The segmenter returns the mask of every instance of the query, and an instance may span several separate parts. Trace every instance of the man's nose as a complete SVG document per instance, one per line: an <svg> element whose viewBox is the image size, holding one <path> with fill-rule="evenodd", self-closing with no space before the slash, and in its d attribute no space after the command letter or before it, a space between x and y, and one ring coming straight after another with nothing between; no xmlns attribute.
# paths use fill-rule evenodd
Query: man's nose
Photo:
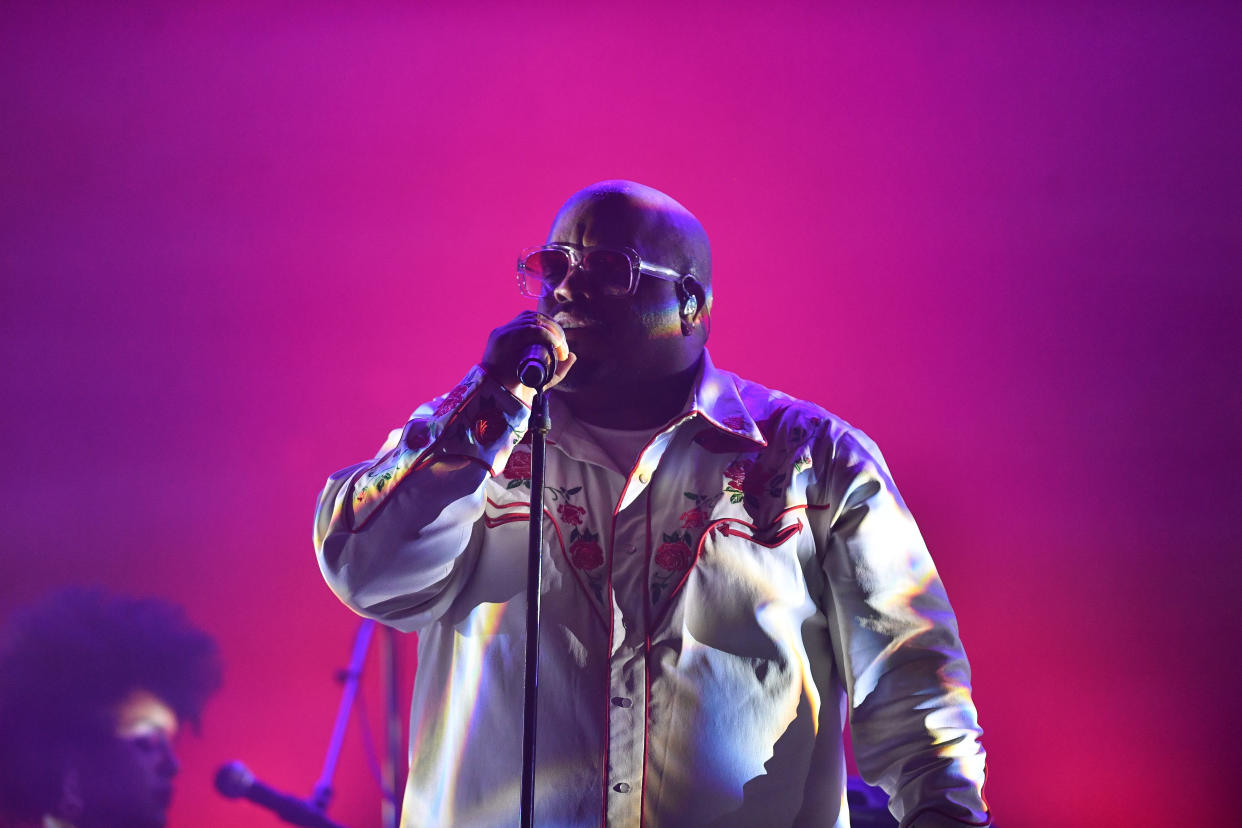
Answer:
<svg viewBox="0 0 1242 828"><path fill-rule="evenodd" d="M593 288L588 272L579 263L571 266L564 277L553 290L553 296L557 304L561 304L574 300L588 300L592 298Z"/></svg>

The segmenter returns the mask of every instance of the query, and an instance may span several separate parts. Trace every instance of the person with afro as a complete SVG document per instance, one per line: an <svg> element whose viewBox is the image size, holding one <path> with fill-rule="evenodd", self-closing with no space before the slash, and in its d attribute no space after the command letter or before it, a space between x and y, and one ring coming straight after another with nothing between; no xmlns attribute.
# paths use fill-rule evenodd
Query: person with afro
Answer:
<svg viewBox="0 0 1242 828"><path fill-rule="evenodd" d="M165 825L179 766L172 745L180 723L188 722L197 729L205 703L221 684L221 665L216 644L208 634L190 624L180 608L164 601L112 595L99 590L72 589L60 592L16 614L7 628L0 654L0 819L13 826L37 825L46 828L160 828Z"/></svg>

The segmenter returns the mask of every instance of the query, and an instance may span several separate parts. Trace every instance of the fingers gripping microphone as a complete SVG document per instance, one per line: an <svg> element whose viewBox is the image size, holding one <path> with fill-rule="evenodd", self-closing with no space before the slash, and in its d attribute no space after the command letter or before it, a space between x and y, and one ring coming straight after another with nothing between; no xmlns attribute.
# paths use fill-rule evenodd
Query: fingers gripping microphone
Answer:
<svg viewBox="0 0 1242 828"><path fill-rule="evenodd" d="M256 779L249 769L238 760L222 765L215 777L215 786L219 793L228 798L245 798L272 812L284 822L308 828L343 828L306 801L277 791Z"/></svg>
<svg viewBox="0 0 1242 828"><path fill-rule="evenodd" d="M517 376L522 385L538 390L542 388L551 378L555 372L557 365L556 359L551 349L546 344L537 344L527 347L517 365Z"/></svg>

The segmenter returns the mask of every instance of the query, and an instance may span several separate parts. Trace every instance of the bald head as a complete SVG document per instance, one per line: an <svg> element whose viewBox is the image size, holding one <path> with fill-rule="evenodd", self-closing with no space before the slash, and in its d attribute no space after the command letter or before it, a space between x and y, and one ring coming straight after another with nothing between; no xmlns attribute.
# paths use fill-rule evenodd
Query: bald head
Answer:
<svg viewBox="0 0 1242 828"><path fill-rule="evenodd" d="M605 180L592 185L572 195L556 214L547 241L589 246L603 245L626 246L634 248L643 260L692 276L707 289L711 282L711 251L706 231L696 217L676 200L653 188L628 180Z"/></svg>
<svg viewBox="0 0 1242 828"><path fill-rule="evenodd" d="M671 280L642 275L629 295L610 295L597 289L588 273L573 268L554 289L540 300L540 310L564 328L568 344L577 361L557 389L584 399L607 400L620 389L672 382L674 406L685 400L676 393L700 359L708 336L704 320L711 308L711 255L707 235L699 221L679 203L659 191L631 181L611 180L597 183L571 196L555 216L547 243L583 248L631 248L643 262L693 279Z"/></svg>

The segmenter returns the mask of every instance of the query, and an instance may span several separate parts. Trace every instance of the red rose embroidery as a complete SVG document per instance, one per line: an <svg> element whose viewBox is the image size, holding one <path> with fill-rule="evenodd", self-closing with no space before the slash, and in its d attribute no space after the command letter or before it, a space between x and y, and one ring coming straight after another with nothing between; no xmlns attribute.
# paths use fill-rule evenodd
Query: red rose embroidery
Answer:
<svg viewBox="0 0 1242 828"><path fill-rule="evenodd" d="M466 396L469 390L470 386L463 383L453 389L437 407L432 415L437 418L440 417L456 408Z"/></svg>
<svg viewBox="0 0 1242 828"><path fill-rule="evenodd" d="M531 476L531 453L524 451L513 451L510 456L503 473L506 478L513 479L529 479Z"/></svg>
<svg viewBox="0 0 1242 828"><path fill-rule="evenodd" d="M722 420L722 425L731 430L736 431L745 430L746 422L745 418L739 415L733 415Z"/></svg>
<svg viewBox="0 0 1242 828"><path fill-rule="evenodd" d="M579 569L591 570L602 566L604 559L602 550L597 542L590 540L579 540L570 545L569 554L572 563Z"/></svg>
<svg viewBox="0 0 1242 828"><path fill-rule="evenodd" d="M695 508L684 512L680 517L682 524L682 528L689 529L702 527L705 522L705 515L699 509Z"/></svg>
<svg viewBox="0 0 1242 828"><path fill-rule="evenodd" d="M682 542L666 542L657 549L655 561L658 566L668 571L680 571L689 567L691 560L691 552L688 546Z"/></svg>
<svg viewBox="0 0 1242 828"><path fill-rule="evenodd" d="M726 468L725 475L729 480L731 486L735 489L741 491L747 474L753 465L753 460L736 460Z"/></svg>
<svg viewBox="0 0 1242 828"><path fill-rule="evenodd" d="M567 524L571 524L576 526L581 524L582 516L586 513L584 508L567 503L562 503L557 506L557 511L563 521Z"/></svg>

